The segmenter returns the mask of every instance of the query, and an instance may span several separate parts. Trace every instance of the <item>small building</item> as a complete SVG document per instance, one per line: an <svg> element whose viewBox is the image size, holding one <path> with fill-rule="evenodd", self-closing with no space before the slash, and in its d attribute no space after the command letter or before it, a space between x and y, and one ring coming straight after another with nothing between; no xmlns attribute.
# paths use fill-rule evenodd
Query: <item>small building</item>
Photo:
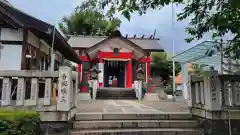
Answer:
<svg viewBox="0 0 240 135"><path fill-rule="evenodd" d="M13 6L7 2L1 0L0 3L0 70L47 70L50 68L51 56L51 49L53 45L53 49L55 56L55 69L57 70L59 65L62 64L65 58L76 63L80 63L81 62L79 58L72 48L68 44L65 38L61 35L59 31L54 28L54 26L36 18L29 15L21 11ZM53 38L54 36L54 44L52 44Z"/></svg>
<svg viewBox="0 0 240 135"><path fill-rule="evenodd" d="M89 79L87 70L93 66L97 66L100 71L98 79L98 88L109 87L128 88L132 88L132 84L136 78L136 71L138 68L142 68L144 72L144 76L145 82L149 82L150 76L150 68L151 58L150 56L151 52L157 52L164 51L159 43L159 39L153 38L152 37L148 38L124 37L118 30L113 35L108 37L98 36L70 36L68 42L76 52L79 56L83 63L78 65L78 70L80 74L80 81L85 79L85 81Z"/></svg>

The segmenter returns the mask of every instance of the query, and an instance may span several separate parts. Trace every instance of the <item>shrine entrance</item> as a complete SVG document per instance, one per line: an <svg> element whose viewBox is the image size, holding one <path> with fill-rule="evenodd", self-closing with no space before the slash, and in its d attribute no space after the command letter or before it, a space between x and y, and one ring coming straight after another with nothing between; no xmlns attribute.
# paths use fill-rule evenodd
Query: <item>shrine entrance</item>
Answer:
<svg viewBox="0 0 240 135"><path fill-rule="evenodd" d="M125 81L126 67L127 63L126 61L114 60L104 60L104 87L112 87L125 88Z"/></svg>

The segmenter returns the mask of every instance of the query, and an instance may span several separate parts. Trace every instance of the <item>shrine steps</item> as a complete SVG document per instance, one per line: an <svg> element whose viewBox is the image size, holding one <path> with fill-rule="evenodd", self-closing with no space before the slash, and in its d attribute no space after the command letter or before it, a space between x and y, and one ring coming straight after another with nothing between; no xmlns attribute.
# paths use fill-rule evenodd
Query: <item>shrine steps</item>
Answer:
<svg viewBox="0 0 240 135"><path fill-rule="evenodd" d="M133 89L121 88L100 88L102 89L98 89L97 92L96 99L124 99L133 100L137 99L136 96L136 94L134 90Z"/></svg>
<svg viewBox="0 0 240 135"><path fill-rule="evenodd" d="M77 113L73 125L73 130L70 135L204 135L203 130L199 128L199 121L192 119L191 114L123 114L125 113L119 114L85 114Z"/></svg>

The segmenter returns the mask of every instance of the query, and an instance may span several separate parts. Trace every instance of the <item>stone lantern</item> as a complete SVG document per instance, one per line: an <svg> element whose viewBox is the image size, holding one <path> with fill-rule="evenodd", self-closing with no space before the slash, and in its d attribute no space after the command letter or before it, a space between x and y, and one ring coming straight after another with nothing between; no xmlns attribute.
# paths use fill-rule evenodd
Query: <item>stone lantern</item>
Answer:
<svg viewBox="0 0 240 135"><path fill-rule="evenodd" d="M100 70L95 67L97 66L94 66L89 70L90 74L90 81L91 79L90 85L92 88L92 92L91 93L93 101L94 100L96 99L97 90L98 84L98 80L97 82L98 75L101 71Z"/></svg>
<svg viewBox="0 0 240 135"><path fill-rule="evenodd" d="M144 79L144 71L141 67L137 69L136 72L136 79L140 81L143 81Z"/></svg>
<svg viewBox="0 0 240 135"><path fill-rule="evenodd" d="M89 70L90 74L90 80L97 80L98 75L101 71L97 68L95 67L97 66L94 66Z"/></svg>

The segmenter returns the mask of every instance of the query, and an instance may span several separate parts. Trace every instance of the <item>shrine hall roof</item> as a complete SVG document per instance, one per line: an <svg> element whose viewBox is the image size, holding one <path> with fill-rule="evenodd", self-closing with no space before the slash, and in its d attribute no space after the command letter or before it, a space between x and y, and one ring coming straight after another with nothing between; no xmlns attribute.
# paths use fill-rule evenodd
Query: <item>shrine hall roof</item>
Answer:
<svg viewBox="0 0 240 135"><path fill-rule="evenodd" d="M107 38L109 37L105 36L70 36L68 43L69 43L71 47L76 48L89 48L102 41ZM163 47L160 45L159 40L159 39L141 38L126 38L129 40L145 50L151 51L155 52L164 51Z"/></svg>

